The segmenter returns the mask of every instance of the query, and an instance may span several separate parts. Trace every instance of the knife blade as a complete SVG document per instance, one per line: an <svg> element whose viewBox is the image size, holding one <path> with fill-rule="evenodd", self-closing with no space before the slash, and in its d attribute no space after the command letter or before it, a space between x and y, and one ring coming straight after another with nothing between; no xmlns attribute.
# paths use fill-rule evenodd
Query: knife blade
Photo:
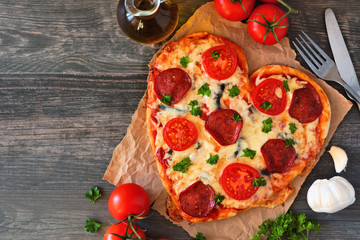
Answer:
<svg viewBox="0 0 360 240"><path fill-rule="evenodd" d="M355 91L360 94L360 87L358 79L346 45L334 13L332 9L328 8L325 12L325 20L327 32L330 44L338 71L342 79ZM359 109L360 109L360 105L358 104Z"/></svg>

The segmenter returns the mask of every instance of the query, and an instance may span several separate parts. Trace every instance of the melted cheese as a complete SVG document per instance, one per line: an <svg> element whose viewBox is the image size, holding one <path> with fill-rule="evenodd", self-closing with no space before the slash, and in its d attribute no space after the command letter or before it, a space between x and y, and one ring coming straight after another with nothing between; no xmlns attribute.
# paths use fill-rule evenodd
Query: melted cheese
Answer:
<svg viewBox="0 0 360 240"><path fill-rule="evenodd" d="M177 196L193 183L200 180L204 183L211 185L215 192L227 196L221 204L225 207L243 209L266 200L273 194L273 186L281 185L279 178L266 176L262 175L268 183L265 187L261 187L250 199L240 201L230 198L224 191L219 182L219 178L223 169L228 165L235 162L247 164L259 171L266 169L266 165L260 151L261 147L268 139L277 138L293 138L296 144L294 146L299 159L306 159L312 148L317 142L315 131L319 120L306 124L302 124L295 119L291 118L288 112L292 97L292 93L297 89L302 87L308 82L300 81L294 77L280 75L270 76L281 81L288 80L290 91L286 93L287 104L284 112L276 116L270 116L260 112L253 106L239 96L231 98L228 91L232 86L244 84L245 77L242 70L238 67L233 75L227 79L220 81L213 79L206 74L201 63L202 53L210 48L222 44L212 41L204 40L196 45L192 44L174 49L171 54L166 56L167 61L158 61L156 67L161 71L171 68L181 68L188 73L193 83L190 89L179 102L172 107L165 106L159 100L158 105L161 110L157 113L156 117L160 123L155 145L162 147L169 152L169 148L163 140L162 129L169 120L176 117L186 118L196 124L199 135L197 142L189 148L183 151L172 151L172 154L167 154L169 165L165 173L173 183L172 187ZM220 146L205 129L205 121L190 114L189 102L196 99L201 107L206 104L210 112L220 108L230 108L236 110L243 119L243 127L237 142L229 146ZM191 165L188 169L186 174L173 170L173 166L186 157L190 157ZM211 91L210 96L197 95L197 91L204 83L208 83ZM269 117L273 120L272 129L269 133L262 132L263 121ZM244 148L255 150L256 154L253 159L242 157ZM217 154L219 158L218 164L210 165L206 161L209 157ZM180 59L186 55L191 61L185 69L180 64ZM297 130L294 134L289 131L289 123L295 123ZM256 86L266 79L258 78L255 82ZM281 89L275 93L281 96ZM229 102L229 107L224 103Z"/></svg>

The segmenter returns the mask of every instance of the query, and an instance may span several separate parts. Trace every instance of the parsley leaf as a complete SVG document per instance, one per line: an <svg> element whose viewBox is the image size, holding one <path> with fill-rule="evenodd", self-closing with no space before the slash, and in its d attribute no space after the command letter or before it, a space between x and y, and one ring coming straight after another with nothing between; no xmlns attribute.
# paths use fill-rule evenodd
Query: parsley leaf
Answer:
<svg viewBox="0 0 360 240"><path fill-rule="evenodd" d="M229 90L229 96L233 98L239 95L240 93L240 91L237 85L233 85L231 89L227 89L228 92Z"/></svg>
<svg viewBox="0 0 360 240"><path fill-rule="evenodd" d="M191 108L190 113L194 116L201 116L202 114L201 108L199 107L194 107L198 105L198 101L196 100L194 100L192 101L187 105L191 106L192 110Z"/></svg>
<svg viewBox="0 0 360 240"><path fill-rule="evenodd" d="M216 51L211 51L211 57L215 60L217 60L220 56L220 54Z"/></svg>
<svg viewBox="0 0 360 240"><path fill-rule="evenodd" d="M262 132L267 133L271 131L272 129L272 125L271 125L273 122L271 118L270 117L266 119L267 120L262 121L263 125Z"/></svg>
<svg viewBox="0 0 360 240"><path fill-rule="evenodd" d="M259 227L259 229L257 233L252 239L253 240L261 240L260 236L263 235L267 238L268 232L270 228L271 224L270 225L270 220L268 219L262 223Z"/></svg>
<svg viewBox="0 0 360 240"><path fill-rule="evenodd" d="M225 198L226 197L222 195L218 193L219 194L216 194L214 198L215 204L220 204Z"/></svg>
<svg viewBox="0 0 360 240"><path fill-rule="evenodd" d="M286 92L289 92L290 90L288 83L288 81L287 80L283 80L283 87L285 88Z"/></svg>
<svg viewBox="0 0 360 240"><path fill-rule="evenodd" d="M261 235L265 235L265 239L283 239L285 238L291 240L309 240L309 231L312 229L318 232L321 230L321 226L319 224L316 220L306 220L306 215L303 213L297 214L290 211L290 212L281 215L276 218L274 222L271 223L269 219L263 222L263 224L259 226L259 230L256 235L251 239L256 240L260 240Z"/></svg>
<svg viewBox="0 0 360 240"><path fill-rule="evenodd" d="M172 100L171 95L167 95L163 94L162 99L161 97L160 101L167 105L170 105L171 101Z"/></svg>
<svg viewBox="0 0 360 240"><path fill-rule="evenodd" d="M266 101L260 106L260 107L264 109L265 111L265 112L269 110L272 106L270 102Z"/></svg>
<svg viewBox="0 0 360 240"><path fill-rule="evenodd" d="M182 172L183 173L187 173L187 168L193 164L190 162L190 158L188 157L187 157L183 159L175 165L173 166L173 170Z"/></svg>
<svg viewBox="0 0 360 240"><path fill-rule="evenodd" d="M211 155L211 153L209 159L206 160L207 163L211 165L213 165L217 164L218 160L219 160L219 156L217 155Z"/></svg>
<svg viewBox="0 0 360 240"><path fill-rule="evenodd" d="M252 150L248 148L244 149L243 148L243 152L244 154L240 157L250 157L248 158L253 159L256 154L256 151L254 150Z"/></svg>
<svg viewBox="0 0 360 240"><path fill-rule="evenodd" d="M295 144L294 140L290 138L286 138L288 139L285 139L286 144L285 147L288 147Z"/></svg>
<svg viewBox="0 0 360 240"><path fill-rule="evenodd" d="M199 232L198 232L195 239L194 237L193 240L208 240L204 237L203 233Z"/></svg>
<svg viewBox="0 0 360 240"><path fill-rule="evenodd" d="M94 186L88 190L89 191L85 193L85 197L89 199L95 204L95 201L102 195L99 188L96 186Z"/></svg>
<svg viewBox="0 0 360 240"><path fill-rule="evenodd" d="M205 96L210 96L211 92L210 87L209 89L209 85L210 84L206 83L204 84L200 87L198 91L198 95L203 95L203 96L207 95Z"/></svg>
<svg viewBox="0 0 360 240"><path fill-rule="evenodd" d="M292 133L296 133L295 132L297 129L294 123L289 123L289 129Z"/></svg>
<svg viewBox="0 0 360 240"><path fill-rule="evenodd" d="M256 187L262 186L266 186L267 183L264 177L259 177L261 178L256 178L252 181L252 185Z"/></svg>
<svg viewBox="0 0 360 240"><path fill-rule="evenodd" d="M181 63L182 67L185 67L183 68L187 67L187 65L192 61L186 56L183 56L180 60L180 65Z"/></svg>
<svg viewBox="0 0 360 240"><path fill-rule="evenodd" d="M242 119L239 114L235 114L230 117L236 122L243 120Z"/></svg>
<svg viewBox="0 0 360 240"><path fill-rule="evenodd" d="M84 226L84 230L91 233L96 233L98 229L102 226L107 225L107 223L102 224L95 221L91 219L89 219L86 221L86 225Z"/></svg>

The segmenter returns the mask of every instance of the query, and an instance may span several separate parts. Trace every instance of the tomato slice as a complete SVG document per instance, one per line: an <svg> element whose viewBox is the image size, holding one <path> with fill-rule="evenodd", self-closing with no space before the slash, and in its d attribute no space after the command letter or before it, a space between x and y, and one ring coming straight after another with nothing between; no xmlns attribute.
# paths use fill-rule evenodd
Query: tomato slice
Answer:
<svg viewBox="0 0 360 240"><path fill-rule="evenodd" d="M187 149L196 142L196 141L198 137L198 132L196 126L190 121L186 119L182 118L174 118L169 121L166 124L163 130L163 136L164 140L168 146L172 149L176 151L182 151Z"/></svg>
<svg viewBox="0 0 360 240"><path fill-rule="evenodd" d="M252 96L252 100L255 107L260 111L269 115L277 115L284 111L287 101L285 88L283 86L283 82L277 79L269 78L260 83L253 91ZM272 105L267 109L263 106L266 106L266 101Z"/></svg>
<svg viewBox="0 0 360 240"><path fill-rule="evenodd" d="M221 45L210 48L203 53L202 60L204 68L207 74L212 78L219 80L223 80L228 78L235 72L237 65L238 60L235 51L231 48L225 45Z"/></svg>
<svg viewBox="0 0 360 240"><path fill-rule="evenodd" d="M245 200L249 198L256 193L259 187L256 187L252 185L253 180L260 177L259 172L255 169L248 165L239 163L234 163L227 166L223 171L220 177L220 183L227 194L232 198L238 200Z"/></svg>

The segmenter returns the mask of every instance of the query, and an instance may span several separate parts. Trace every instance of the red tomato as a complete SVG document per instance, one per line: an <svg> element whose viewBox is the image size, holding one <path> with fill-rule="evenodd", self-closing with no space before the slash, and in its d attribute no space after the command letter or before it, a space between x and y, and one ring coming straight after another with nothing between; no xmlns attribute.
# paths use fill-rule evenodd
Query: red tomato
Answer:
<svg viewBox="0 0 360 240"><path fill-rule="evenodd" d="M123 223L124 222L120 222L118 223L112 224L106 231L104 235L103 240L120 240L125 239L112 234L116 234L124 237L125 235L126 239L132 239L137 240L140 238L137 238L137 237L129 225L128 230L126 234L127 224ZM142 239L146 237L145 233L143 231L140 227L133 223L133 226L137 233L141 238L140 239Z"/></svg>
<svg viewBox="0 0 360 240"><path fill-rule="evenodd" d="M288 17L286 16L278 23L277 23L280 19L285 13L281 8L273 4L263 4L254 9L254 10L251 14L247 23L248 31L251 36L256 42L267 45L272 45L282 40L286 35L288 31ZM275 32L276 36L273 34Z"/></svg>
<svg viewBox="0 0 360 240"><path fill-rule="evenodd" d="M220 177L220 183L224 190L231 198L239 200L244 200L250 198L254 194L255 194L259 187L252 186L253 179L261 177L257 170L248 165L239 163L234 163L227 166L223 171Z"/></svg>
<svg viewBox="0 0 360 240"><path fill-rule="evenodd" d="M234 50L229 47L225 45L219 45L221 46L216 46L209 49L204 52L202 56L202 60L204 68L207 74L212 78L219 80L223 80L228 78L235 72L237 65L237 56Z"/></svg>
<svg viewBox="0 0 360 240"><path fill-rule="evenodd" d="M254 91L252 93L252 100L255 107L260 111L269 115L275 115L279 114L284 111L287 102L286 91L283 85L282 81L275 79L270 78L265 80L255 87ZM269 102L272 106L266 110L264 107L264 102ZM277 95L281 95L281 99L279 96Z"/></svg>
<svg viewBox="0 0 360 240"><path fill-rule="evenodd" d="M253 9L255 4L255 0L214 0L215 8L219 15L228 20L233 21L241 21L247 18Z"/></svg>
<svg viewBox="0 0 360 240"><path fill-rule="evenodd" d="M164 140L169 147L173 150L177 151L181 151L185 150L195 143L198 137L198 132L196 126L190 121L186 119L182 118L174 118L169 121L166 124L163 130L163 136Z"/></svg>
<svg viewBox="0 0 360 240"><path fill-rule="evenodd" d="M119 220L124 220L130 215L137 215L146 216L150 208L150 201L148 196L145 190L140 186L136 184L130 183L126 183L128 184L123 184L117 187L111 194L108 201L108 207L110 212L113 217Z"/></svg>

